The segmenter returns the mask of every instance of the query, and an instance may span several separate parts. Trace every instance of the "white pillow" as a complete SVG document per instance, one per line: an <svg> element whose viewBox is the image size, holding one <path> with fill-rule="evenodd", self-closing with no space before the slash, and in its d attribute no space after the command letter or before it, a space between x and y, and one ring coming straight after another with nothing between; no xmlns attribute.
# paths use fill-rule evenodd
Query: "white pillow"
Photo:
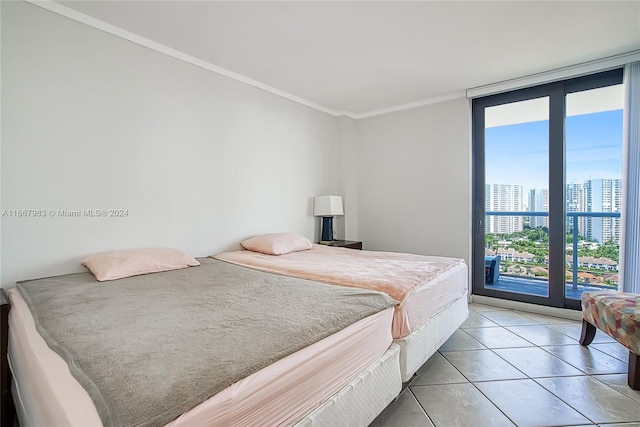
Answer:
<svg viewBox="0 0 640 427"><path fill-rule="evenodd" d="M245 249L266 254L275 255L281 255L296 251L308 250L312 248L312 244L310 240L302 236L292 233L270 233L256 236L242 241L241 244Z"/></svg>
<svg viewBox="0 0 640 427"><path fill-rule="evenodd" d="M105 281L156 272L166 271L185 268L191 266L198 266L201 264L192 257L178 250L171 248L150 248L146 249L120 250L99 253L88 256L82 260L82 264L92 272L98 281Z"/></svg>

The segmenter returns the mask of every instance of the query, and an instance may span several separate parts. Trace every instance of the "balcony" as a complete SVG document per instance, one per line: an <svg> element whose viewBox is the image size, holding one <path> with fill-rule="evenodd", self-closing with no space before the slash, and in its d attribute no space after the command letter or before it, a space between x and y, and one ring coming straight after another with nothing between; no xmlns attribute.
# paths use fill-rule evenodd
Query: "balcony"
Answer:
<svg viewBox="0 0 640 427"><path fill-rule="evenodd" d="M496 290L542 296L547 296L548 292L548 281L544 279L539 279L513 275L501 274L499 280L495 283L491 285L484 285L487 287ZM617 290L614 288L603 285L576 283L575 284L570 282L565 285L565 298L580 300L583 292L588 291Z"/></svg>
<svg viewBox="0 0 640 427"><path fill-rule="evenodd" d="M579 242L578 218L620 218L620 212L566 212L568 225L572 238L571 244L565 250L570 248L572 253L566 256L566 267L565 298L580 300L583 291L617 290L617 262L611 262L603 258L585 257L579 256ZM525 254L520 253L514 250L510 252L503 249L502 254L506 255L506 264L502 258L499 278L495 283L484 285L488 289L542 296L547 296L549 283L547 278L536 277L529 272L536 269L544 274L545 268L541 266L539 256L536 263ZM544 217L549 215L548 212L513 212L487 211L486 216ZM504 266L508 264L521 266L525 274L513 274L513 268L509 272ZM615 277L615 281L609 281L609 283L599 283L606 276L610 278ZM548 256L545 261L548 265Z"/></svg>

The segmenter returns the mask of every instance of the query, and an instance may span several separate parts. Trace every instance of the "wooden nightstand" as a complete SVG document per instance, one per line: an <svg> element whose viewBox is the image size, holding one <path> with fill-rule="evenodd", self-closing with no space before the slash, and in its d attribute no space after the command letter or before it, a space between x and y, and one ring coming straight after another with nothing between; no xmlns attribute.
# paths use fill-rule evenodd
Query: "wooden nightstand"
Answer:
<svg viewBox="0 0 640 427"><path fill-rule="evenodd" d="M360 241L337 240L335 240L329 243L320 243L327 246L340 247L355 249L362 250L362 242Z"/></svg>

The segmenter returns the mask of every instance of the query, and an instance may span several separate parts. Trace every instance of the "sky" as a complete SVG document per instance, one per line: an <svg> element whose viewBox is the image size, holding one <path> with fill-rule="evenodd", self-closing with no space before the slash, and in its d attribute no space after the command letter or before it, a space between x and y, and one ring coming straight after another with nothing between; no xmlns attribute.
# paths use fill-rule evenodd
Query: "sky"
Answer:
<svg viewBox="0 0 640 427"><path fill-rule="evenodd" d="M523 185L525 191L534 188L548 188L548 120L537 121L486 128L485 133L485 183L490 184L516 184ZM621 179L622 163L622 131L623 109L615 110L570 116L566 118L566 184L582 183L590 179Z"/></svg>

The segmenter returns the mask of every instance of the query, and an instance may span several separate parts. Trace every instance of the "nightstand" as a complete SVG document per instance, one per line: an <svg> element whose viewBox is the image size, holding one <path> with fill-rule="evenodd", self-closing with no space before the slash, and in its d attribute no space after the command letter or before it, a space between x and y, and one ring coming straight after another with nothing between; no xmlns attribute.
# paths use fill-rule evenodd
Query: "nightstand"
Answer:
<svg viewBox="0 0 640 427"><path fill-rule="evenodd" d="M340 247L355 249L362 250L362 242L360 241L337 240L335 240L329 243L320 243L327 246Z"/></svg>

